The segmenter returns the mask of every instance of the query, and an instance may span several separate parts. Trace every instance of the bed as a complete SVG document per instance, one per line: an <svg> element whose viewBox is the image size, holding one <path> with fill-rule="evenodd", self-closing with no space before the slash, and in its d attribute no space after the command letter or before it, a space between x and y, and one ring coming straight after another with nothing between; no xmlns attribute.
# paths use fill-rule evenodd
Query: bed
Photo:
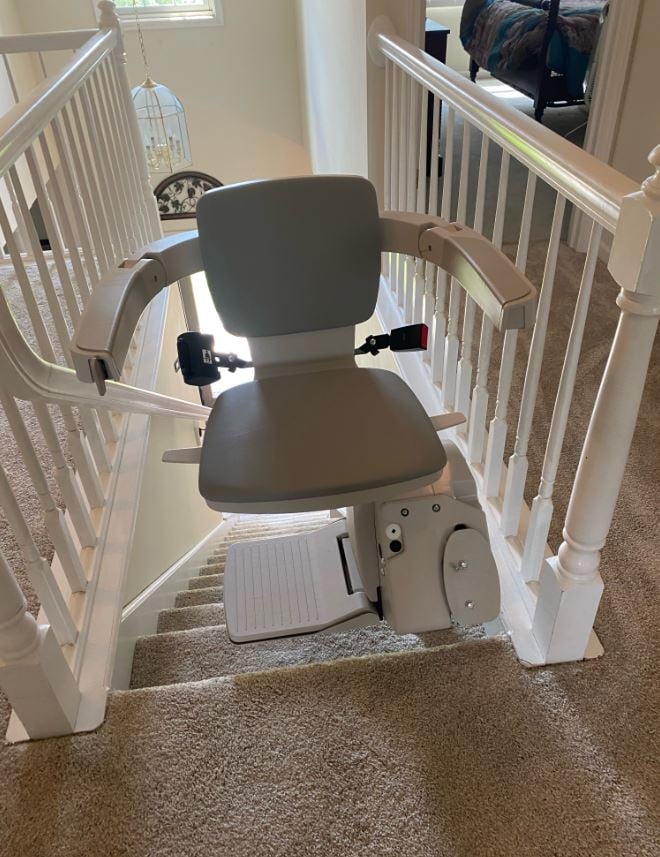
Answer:
<svg viewBox="0 0 660 857"><path fill-rule="evenodd" d="M495 78L512 86L534 100L536 117L540 122L546 107L583 103L585 78L600 29L599 23L606 12L607 0L466 0L462 14L460 32L461 41L470 57L470 77L475 80L479 68L487 69Z"/></svg>

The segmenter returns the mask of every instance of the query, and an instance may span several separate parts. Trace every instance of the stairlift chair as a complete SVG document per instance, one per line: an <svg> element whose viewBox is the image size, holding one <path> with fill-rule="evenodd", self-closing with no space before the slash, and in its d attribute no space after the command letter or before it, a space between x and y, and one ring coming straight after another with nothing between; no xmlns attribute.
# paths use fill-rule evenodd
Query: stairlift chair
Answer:
<svg viewBox="0 0 660 857"><path fill-rule="evenodd" d="M405 382L396 373L355 366L355 325L372 317L378 293L382 252L405 253L431 262L451 273L500 330L533 326L537 291L501 252L473 230L430 216L396 212L379 213L373 186L361 177L319 176L244 183L208 192L198 202L198 232L183 233L154 242L107 277L91 297L78 326L72 349L77 375L104 391L107 380L118 380L139 315L160 289L202 269L225 329L249 341L255 380L223 391L214 402L201 449L169 451L164 461L199 463L199 490L211 508L234 513L285 513L348 508L346 515L311 533L232 545L228 553L224 580L227 629L232 641L239 642L363 626L385 619L398 633L419 632L492 620L499 614L499 584L485 520L470 470L455 444L440 441L437 431L461 421L458 415L430 417ZM210 367L217 358L207 346L197 356ZM233 368L231 355L223 363Z"/></svg>

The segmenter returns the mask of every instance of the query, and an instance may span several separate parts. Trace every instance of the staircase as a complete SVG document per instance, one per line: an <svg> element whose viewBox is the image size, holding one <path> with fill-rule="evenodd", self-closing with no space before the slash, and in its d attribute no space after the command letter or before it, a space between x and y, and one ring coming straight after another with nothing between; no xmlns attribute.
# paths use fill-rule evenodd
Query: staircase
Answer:
<svg viewBox="0 0 660 857"><path fill-rule="evenodd" d="M130 688L155 687L341 659L424 649L454 642L458 639L485 637L481 627L459 631L451 629L432 633L397 635L384 623L350 632L317 634L236 645L230 641L226 631L223 598L223 573L229 545L238 541L288 536L322 527L330 522L327 512L283 516L241 516L231 530L216 542L207 543L192 565L197 574L187 580L187 587L176 595L174 607L160 612L156 634L140 638L136 644Z"/></svg>

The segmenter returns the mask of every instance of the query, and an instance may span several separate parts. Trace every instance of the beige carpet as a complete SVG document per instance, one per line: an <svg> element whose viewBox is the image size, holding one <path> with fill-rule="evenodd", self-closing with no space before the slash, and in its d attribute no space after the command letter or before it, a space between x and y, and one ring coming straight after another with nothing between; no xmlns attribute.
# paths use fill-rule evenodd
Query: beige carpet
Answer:
<svg viewBox="0 0 660 857"><path fill-rule="evenodd" d="M203 570L202 603L184 602L161 618L161 644L145 639L136 659L134 684L182 680L177 670L199 669L196 682L167 684L112 694L106 723L97 733L0 749L0 856L119 855L142 857L222 854L234 857L386 855L393 857L653 857L660 855L659 777L657 728L658 574L660 360L656 352L635 441L602 566L606 587L596 627L607 652L599 661L528 671L519 666L506 639L455 638L449 633L393 652L382 629L374 637L371 656L260 672L252 654L229 668L243 670L239 675L208 679L224 669L218 661L222 562ZM615 291L604 270L599 270L556 497L559 512L550 538L556 546L574 469L616 318ZM579 258L564 250L530 456L529 496L534 494L574 297ZM364 652L366 631L319 645ZM159 658L176 632L197 645L171 647L168 658ZM535 278L542 267L542 247L534 247L529 270ZM302 663L315 641L303 641L296 662ZM522 384L523 340L514 390ZM264 664L278 666L276 658L264 650Z"/></svg>

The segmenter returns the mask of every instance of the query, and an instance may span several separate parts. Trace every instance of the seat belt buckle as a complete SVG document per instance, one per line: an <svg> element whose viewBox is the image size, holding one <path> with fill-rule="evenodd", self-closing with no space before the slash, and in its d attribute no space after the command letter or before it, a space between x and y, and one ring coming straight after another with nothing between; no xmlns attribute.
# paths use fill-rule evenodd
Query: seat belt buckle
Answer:
<svg viewBox="0 0 660 857"><path fill-rule="evenodd" d="M390 339L389 346L391 351L423 351L427 350L428 340L428 326L423 323L419 323L398 328L393 330L390 334Z"/></svg>

